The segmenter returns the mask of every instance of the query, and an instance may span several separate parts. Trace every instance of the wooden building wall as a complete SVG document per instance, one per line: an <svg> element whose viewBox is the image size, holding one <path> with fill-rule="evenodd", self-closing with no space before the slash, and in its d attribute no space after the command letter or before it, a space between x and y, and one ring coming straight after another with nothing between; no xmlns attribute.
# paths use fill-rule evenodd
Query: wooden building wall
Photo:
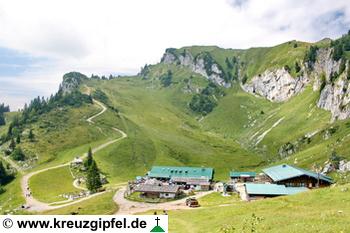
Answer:
<svg viewBox="0 0 350 233"><path fill-rule="evenodd" d="M283 184L288 187L299 187L316 188L317 186L318 180L312 177L304 176L299 176L301 177L297 177L281 181L277 182L277 184ZM319 187L323 187L328 186L331 184L320 179L319 182Z"/></svg>

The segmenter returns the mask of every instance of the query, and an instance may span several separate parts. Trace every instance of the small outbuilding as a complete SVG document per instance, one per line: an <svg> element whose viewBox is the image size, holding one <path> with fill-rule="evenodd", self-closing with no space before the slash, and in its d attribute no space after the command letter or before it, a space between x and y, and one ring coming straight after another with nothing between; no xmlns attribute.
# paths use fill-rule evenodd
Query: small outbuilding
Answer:
<svg viewBox="0 0 350 233"><path fill-rule="evenodd" d="M243 172L231 171L230 173L230 177L231 181L235 182L243 182L241 183L249 182L253 182L256 176L256 173L254 172Z"/></svg>
<svg viewBox="0 0 350 233"><path fill-rule="evenodd" d="M75 157L71 163L73 165L79 165L83 164L83 159L82 159L77 156L78 157Z"/></svg>
<svg viewBox="0 0 350 233"><path fill-rule="evenodd" d="M264 169L263 171L270 181L272 183L285 185L287 187L305 187L310 188L323 187L328 186L333 183L333 179L329 177L322 174L300 168L291 165L285 164L281 164L283 165L279 165Z"/></svg>

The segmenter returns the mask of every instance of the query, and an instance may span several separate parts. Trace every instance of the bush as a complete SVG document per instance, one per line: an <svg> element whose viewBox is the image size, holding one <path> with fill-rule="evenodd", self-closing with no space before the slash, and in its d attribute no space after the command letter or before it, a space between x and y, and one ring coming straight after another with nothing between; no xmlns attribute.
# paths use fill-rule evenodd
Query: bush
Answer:
<svg viewBox="0 0 350 233"><path fill-rule="evenodd" d="M5 168L2 162L0 160L0 186L3 185L4 185L8 183L14 178L13 175L8 173L8 172Z"/></svg>
<svg viewBox="0 0 350 233"><path fill-rule="evenodd" d="M19 161L24 161L25 159L25 155L22 150L19 146L17 146L12 153L11 156L14 160Z"/></svg>
<svg viewBox="0 0 350 233"><path fill-rule="evenodd" d="M336 72L332 72L330 75L330 82L332 83L336 82L335 81L339 76L340 75Z"/></svg>
<svg viewBox="0 0 350 233"><path fill-rule="evenodd" d="M329 158L330 163L337 169L339 168L339 162L344 158L340 156L334 151L333 151Z"/></svg>
<svg viewBox="0 0 350 233"><path fill-rule="evenodd" d="M301 69L301 68L298 62L296 60L295 65L295 69L296 73L299 73Z"/></svg>
<svg viewBox="0 0 350 233"><path fill-rule="evenodd" d="M287 65L285 65L284 68L289 74L291 70L289 66Z"/></svg>
<svg viewBox="0 0 350 233"><path fill-rule="evenodd" d="M306 53L304 59L304 63L307 63L308 67L309 68L311 69L312 68L314 63L316 62L318 47L316 46L310 46L309 50Z"/></svg>
<svg viewBox="0 0 350 233"><path fill-rule="evenodd" d="M216 103L210 98L206 95L202 94L198 94L194 95L189 104L190 107L193 111L204 114L205 115L209 113L213 110L216 105Z"/></svg>
<svg viewBox="0 0 350 233"><path fill-rule="evenodd" d="M109 101L108 97L102 90L98 89L97 90L93 92L92 96L93 98L98 100L102 102L103 103L107 104Z"/></svg>
<svg viewBox="0 0 350 233"><path fill-rule="evenodd" d="M242 79L242 84L245 84L247 82L248 78L249 77L245 74L243 78Z"/></svg>
<svg viewBox="0 0 350 233"><path fill-rule="evenodd" d="M346 67L346 59L342 59L339 67L339 74L341 74L345 71Z"/></svg>
<svg viewBox="0 0 350 233"><path fill-rule="evenodd" d="M334 41L332 41L331 46L333 47L333 51L332 58L337 61L341 59L343 56L345 51L350 51L350 36L349 34L345 34L340 38Z"/></svg>
<svg viewBox="0 0 350 233"><path fill-rule="evenodd" d="M169 71L164 75L163 74L160 78L161 84L164 86L162 87L167 87L171 85L172 83L172 74L171 70L167 70Z"/></svg>

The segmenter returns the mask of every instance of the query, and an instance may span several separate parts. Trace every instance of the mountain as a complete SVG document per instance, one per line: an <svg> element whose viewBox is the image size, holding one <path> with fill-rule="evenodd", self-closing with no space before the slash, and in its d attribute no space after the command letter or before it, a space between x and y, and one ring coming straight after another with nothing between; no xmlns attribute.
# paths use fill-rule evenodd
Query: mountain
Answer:
<svg viewBox="0 0 350 233"><path fill-rule="evenodd" d="M12 139L21 138L17 146L21 147L26 159L17 163L23 175L35 171L65 164L87 151L90 146L94 148L107 143L108 146L95 152L94 157L100 169L109 182L107 187L114 187L148 171L152 165L182 165L215 167L215 179L226 181L230 170L257 171L272 164L287 163L310 169L319 166L323 167L335 157L350 160L350 85L350 67L349 62L350 34L335 40L326 39L315 43L291 41L273 47L242 49L225 49L214 46L196 46L166 49L159 63L144 66L138 75L133 76L102 78L95 75L89 77L78 72L65 73L58 93L47 99L37 98L22 111L9 118L5 126L0 126L3 151L8 148ZM31 178L33 193L40 201L61 201L62 190L74 190L71 180L61 180L62 188L53 188L49 193L40 184L46 180L53 185L58 178L57 173L62 173L62 177L69 177L69 169L46 171ZM12 209L22 203L20 187L21 174L16 179L5 186L6 191L0 195L0 201L6 203L3 208ZM123 136L122 131L128 136L114 143L108 143ZM36 140L30 140L28 136L32 130ZM340 179L337 173L331 173L336 180ZM10 196L17 197L6 202ZM107 110L101 110L101 105L105 106Z"/></svg>

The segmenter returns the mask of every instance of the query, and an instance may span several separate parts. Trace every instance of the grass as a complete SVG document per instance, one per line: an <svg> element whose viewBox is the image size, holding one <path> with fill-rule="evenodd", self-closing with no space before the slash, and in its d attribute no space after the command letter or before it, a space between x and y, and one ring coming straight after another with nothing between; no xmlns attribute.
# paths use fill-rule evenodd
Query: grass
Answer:
<svg viewBox="0 0 350 233"><path fill-rule="evenodd" d="M174 72L174 79L177 83L167 89L157 86L156 81L148 80L142 80L138 78L122 78L106 82L90 81L86 85L97 88L105 92L114 106L120 112L114 123L128 134L128 138L97 153L95 157L101 170L107 174L111 182L120 182L146 173L152 165L180 165L207 166L214 167L217 171L216 178L226 180L228 171L233 168L257 166L261 161L259 157L243 149L231 139L226 139L202 129L201 125L187 107L187 103L192 95L183 93L184 84L183 79L192 74L184 70ZM163 66L152 73L161 73L166 70Z"/></svg>
<svg viewBox="0 0 350 233"><path fill-rule="evenodd" d="M6 190L3 194L0 195L0 214L8 214L10 213L15 214L24 213L20 210L21 204L22 206L25 202L24 198L23 198L21 189L20 185L20 181L21 177L19 174L15 179L8 184L2 187Z"/></svg>
<svg viewBox="0 0 350 233"><path fill-rule="evenodd" d="M109 191L105 193L86 200L81 202L64 207L58 209L50 210L42 213L40 214L51 215L68 215L74 213L76 213L80 215L109 215L113 214L118 210L118 206L114 203L113 198L115 192Z"/></svg>
<svg viewBox="0 0 350 233"><path fill-rule="evenodd" d="M291 75L295 77L297 76L294 68L296 60L301 64L305 54L310 44L308 43L297 41L291 41L272 47L264 47L252 48L244 50L234 49L225 49L214 46L194 46L181 48L176 51L179 55L185 49L191 52L194 57L201 52L209 52L218 64L219 63L226 73L228 69L225 60L227 58L232 59L234 56L239 58L240 65L243 74L247 74L249 78L261 74L265 71L283 67L287 64L291 69Z"/></svg>
<svg viewBox="0 0 350 233"><path fill-rule="evenodd" d="M348 220L350 217L350 206L346 204L350 201L349 191L350 185L348 185L315 190L291 196L274 198L247 203L248 202L234 202L228 206L222 206L216 207L212 206L197 209L185 210L169 211L169 232L183 232L183 229L191 229L191 232L199 232L203 233L208 232L220 232L220 229L228 225L236 228L236 232L252 232L250 227L252 223L257 223L256 228L256 232L267 232L271 233L278 232L320 232L324 233L339 232L347 232L348 228ZM253 215L264 220L256 221ZM148 213L153 214L153 211Z"/></svg>
<svg viewBox="0 0 350 233"><path fill-rule="evenodd" d="M233 204L241 201L239 197L236 193L231 193L230 196L222 196L222 194L217 192L214 192L198 199L198 201L201 207L206 207L222 205L222 206L225 205Z"/></svg>
<svg viewBox="0 0 350 233"><path fill-rule="evenodd" d="M30 179L29 183L33 196L40 201L47 203L49 203L58 201L67 200L59 195L79 192L82 190L76 189L73 185L73 178L69 170L69 166L65 166L63 167L49 170L35 175Z"/></svg>

